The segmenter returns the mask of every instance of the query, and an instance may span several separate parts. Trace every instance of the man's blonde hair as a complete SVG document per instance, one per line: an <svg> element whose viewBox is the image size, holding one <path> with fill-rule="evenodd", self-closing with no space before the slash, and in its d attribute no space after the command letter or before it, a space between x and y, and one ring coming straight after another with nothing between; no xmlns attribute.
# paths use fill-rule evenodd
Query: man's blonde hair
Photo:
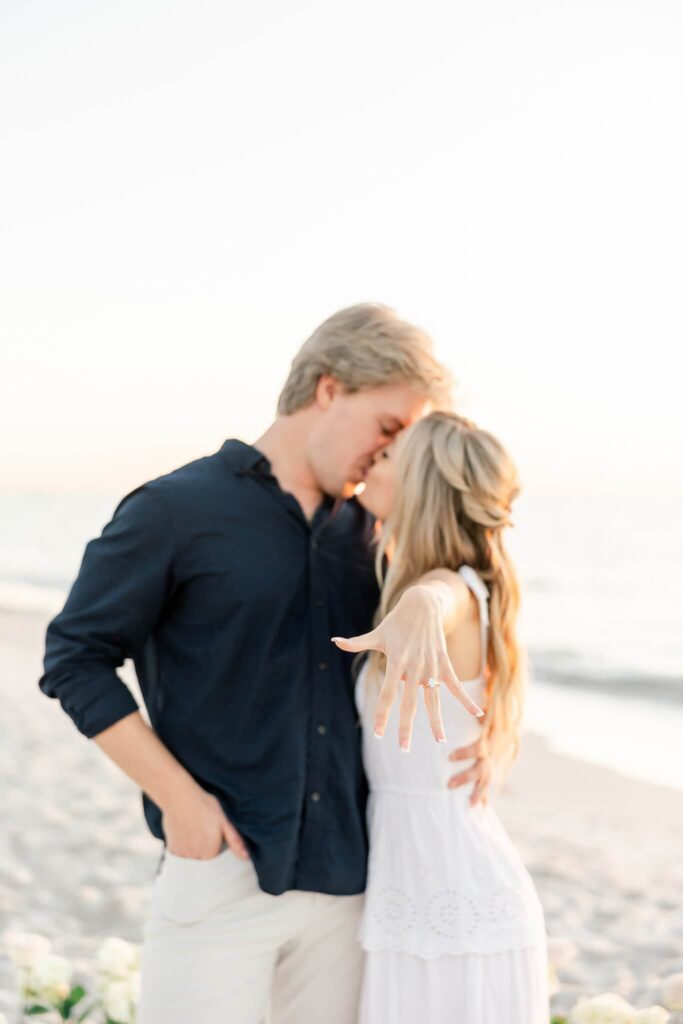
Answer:
<svg viewBox="0 0 683 1024"><path fill-rule="evenodd" d="M292 361L289 374L278 399L277 413L287 415L305 407L313 401L318 380L324 374L333 376L350 393L392 383L407 382L431 399L435 408L450 408L452 404L452 389L455 382L451 372L434 357L432 339L425 331L401 319L391 307L377 303L362 303L339 310L319 325L301 347Z"/></svg>

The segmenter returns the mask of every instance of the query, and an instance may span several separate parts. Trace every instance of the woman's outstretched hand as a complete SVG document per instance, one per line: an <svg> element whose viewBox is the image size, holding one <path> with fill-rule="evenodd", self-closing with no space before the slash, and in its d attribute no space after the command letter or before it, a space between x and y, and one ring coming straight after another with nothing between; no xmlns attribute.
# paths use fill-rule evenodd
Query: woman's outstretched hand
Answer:
<svg viewBox="0 0 683 1024"><path fill-rule="evenodd" d="M443 624L443 606L437 594L428 586L415 585L408 588L382 622L368 633L349 638L333 637L333 641L340 649L352 652L375 650L384 653L387 659L386 672L377 703L374 731L378 738L383 737L389 714L398 694L400 680L405 682L400 706L399 741L402 750L409 752L420 687L424 687L424 699L434 737L440 742L446 742L440 708L439 687L425 685L430 678L443 682L470 713L479 718L485 713L469 696L459 681L448 656Z"/></svg>

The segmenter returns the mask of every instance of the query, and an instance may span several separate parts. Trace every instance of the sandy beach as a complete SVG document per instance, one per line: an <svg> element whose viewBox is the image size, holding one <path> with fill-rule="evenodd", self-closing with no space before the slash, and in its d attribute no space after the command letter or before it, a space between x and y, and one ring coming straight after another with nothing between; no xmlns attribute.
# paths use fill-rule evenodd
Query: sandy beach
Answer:
<svg viewBox="0 0 683 1024"><path fill-rule="evenodd" d="M553 1012L566 1012L578 997L613 990L640 1008L661 1000L661 978L683 970L683 791L633 780L607 769L554 753L540 736L527 731L513 773L492 802L531 871L543 904L551 944L564 939L576 946L576 957L558 970L560 989L552 998ZM139 943L161 846L146 829L138 787L109 762L96 745L82 737L58 705L38 690L47 613L0 611L0 677L3 692L0 761L1 808L4 827L0 836L0 927L39 932L52 939L54 951L85 963L104 938L112 935ZM8 961L0 956L1 1010L11 1011L11 973ZM128 663L122 674L140 701L134 676ZM683 1021L683 1012L670 1020Z"/></svg>

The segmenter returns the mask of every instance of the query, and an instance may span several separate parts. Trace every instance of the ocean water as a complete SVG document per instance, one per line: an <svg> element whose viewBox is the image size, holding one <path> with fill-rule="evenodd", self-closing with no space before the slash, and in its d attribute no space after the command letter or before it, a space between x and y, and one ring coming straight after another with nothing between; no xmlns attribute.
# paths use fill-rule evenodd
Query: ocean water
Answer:
<svg viewBox="0 0 683 1024"><path fill-rule="evenodd" d="M520 499L516 527L510 531L509 548L520 570L524 591L523 622L536 669L544 678L598 687L618 693L659 693L673 700L683 699L683 499L663 501L659 506L650 498L553 498Z"/></svg>
<svg viewBox="0 0 683 1024"><path fill-rule="evenodd" d="M508 545L521 577L523 598L521 632L530 653L532 673L525 726L543 733L555 748L638 777L683 787L683 759L679 752L683 723L683 498L659 503L650 498L521 496L515 507L514 526L508 533ZM35 608L58 611L77 572L86 541L100 533L122 495L0 493L0 608ZM637 758L633 756L634 744L640 742Z"/></svg>

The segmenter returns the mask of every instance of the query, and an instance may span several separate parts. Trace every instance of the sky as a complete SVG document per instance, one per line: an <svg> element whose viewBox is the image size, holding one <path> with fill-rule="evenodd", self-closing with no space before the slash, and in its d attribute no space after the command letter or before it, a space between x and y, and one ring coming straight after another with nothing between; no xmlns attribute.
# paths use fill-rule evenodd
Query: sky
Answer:
<svg viewBox="0 0 683 1024"><path fill-rule="evenodd" d="M0 9L0 183L3 210L0 255L0 490L121 492L219 447L227 436L254 441L274 418L276 400L294 354L318 323L337 309L364 300L385 302L428 331L457 378L457 408L499 435L513 453L529 493L683 494L683 404L680 397L683 259L683 7L678 0L435 2L264 2L252 5L186 0L98 2L3 0Z"/></svg>

